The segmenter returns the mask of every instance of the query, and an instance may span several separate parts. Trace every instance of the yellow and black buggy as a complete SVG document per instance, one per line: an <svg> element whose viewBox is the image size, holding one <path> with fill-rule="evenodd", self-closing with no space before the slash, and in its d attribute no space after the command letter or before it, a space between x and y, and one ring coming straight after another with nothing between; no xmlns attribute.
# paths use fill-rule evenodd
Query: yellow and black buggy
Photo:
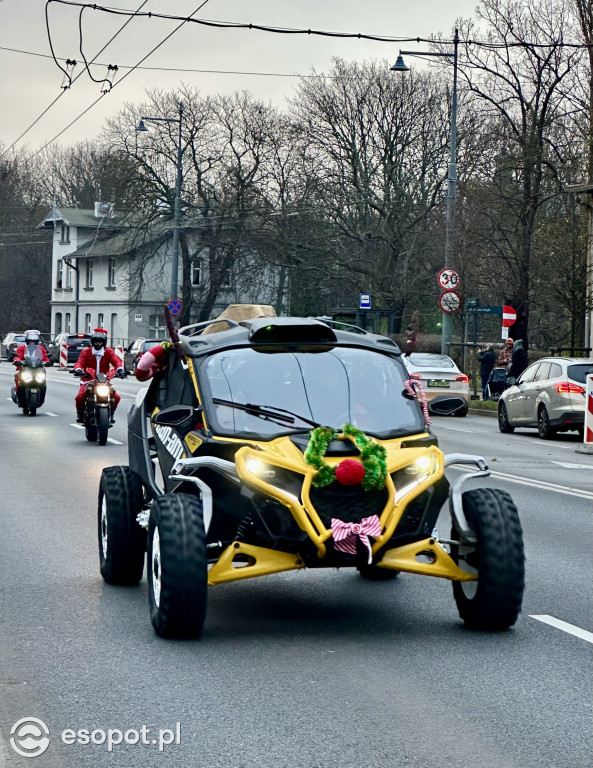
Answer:
<svg viewBox="0 0 593 768"><path fill-rule="evenodd" d="M410 385L398 346L386 337L343 329L325 319L273 317L236 322L227 319L221 331L203 333L212 321L182 328L165 367L139 395L129 414L129 465L105 468L99 491L98 528L101 574L109 584L136 584L141 580L146 554L150 616L155 632L164 637L198 637L205 621L208 585L304 568L355 568L366 579L388 579L404 572L450 579L460 617L471 628L500 631L514 625L521 608L524 585L524 558L521 526L515 504L506 492L488 487L463 491L468 480L489 476L481 456L441 453ZM435 526L442 507L448 504L452 525L450 538L439 538ZM469 466L451 485L443 473L452 464Z"/></svg>

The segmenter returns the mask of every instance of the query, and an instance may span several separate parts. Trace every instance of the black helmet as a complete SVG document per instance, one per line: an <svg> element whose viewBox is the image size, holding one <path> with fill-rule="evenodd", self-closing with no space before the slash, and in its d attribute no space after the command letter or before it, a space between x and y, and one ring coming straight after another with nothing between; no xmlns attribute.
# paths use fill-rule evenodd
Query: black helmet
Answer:
<svg viewBox="0 0 593 768"><path fill-rule="evenodd" d="M40 341L40 331L31 329L26 331L24 335L25 344L29 345L32 344L38 344Z"/></svg>
<svg viewBox="0 0 593 768"><path fill-rule="evenodd" d="M106 347L107 341L107 332L103 329L94 329L94 330L90 338L91 345L98 350L102 348Z"/></svg>

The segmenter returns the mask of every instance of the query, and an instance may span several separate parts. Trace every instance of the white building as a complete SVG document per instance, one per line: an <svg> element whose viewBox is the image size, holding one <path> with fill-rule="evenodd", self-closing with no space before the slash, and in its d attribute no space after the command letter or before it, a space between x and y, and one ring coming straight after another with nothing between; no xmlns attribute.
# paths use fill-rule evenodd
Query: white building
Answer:
<svg viewBox="0 0 593 768"><path fill-rule="evenodd" d="M52 337L62 332L88 332L97 327L104 327L109 333L109 344L126 346L137 337L162 338L167 334L164 324L164 307L170 298L172 239L172 221L164 217L148 227L136 228L128 222L119 222L108 204L97 203L94 210L59 207L54 205L38 228L54 228L52 257L51 330ZM275 304L278 291L279 271L273 268L266 268L258 285L240 279L245 269L237 269L237 281L230 274L219 292L211 317L215 317L231 303ZM191 228L184 224L184 231L199 256L192 261L191 281L196 300L208 281L207 250L195 247L199 241L199 227ZM181 286L182 268L179 264L179 281Z"/></svg>

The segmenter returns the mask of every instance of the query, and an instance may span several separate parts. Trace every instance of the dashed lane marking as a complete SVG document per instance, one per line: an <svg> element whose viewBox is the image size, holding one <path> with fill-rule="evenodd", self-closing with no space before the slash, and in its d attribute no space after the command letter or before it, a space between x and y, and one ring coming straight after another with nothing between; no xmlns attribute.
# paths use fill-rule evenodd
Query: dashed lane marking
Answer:
<svg viewBox="0 0 593 768"><path fill-rule="evenodd" d="M124 443L118 440L111 438L107 438L107 442L118 445L123 445Z"/></svg>
<svg viewBox="0 0 593 768"><path fill-rule="evenodd" d="M85 428L84 425L76 423L70 423L70 426L74 427L78 429L83 429Z"/></svg>
<svg viewBox="0 0 593 768"><path fill-rule="evenodd" d="M58 417L58 414L52 413L54 412L45 411L45 414L52 417Z"/></svg>
<svg viewBox="0 0 593 768"><path fill-rule="evenodd" d="M530 615L530 617L580 638L590 643L593 643L593 633L576 626L555 618L555 617L548 615Z"/></svg>
<svg viewBox="0 0 593 768"><path fill-rule="evenodd" d="M564 468L571 469L586 469L591 470L592 467L589 465L584 465L575 463L563 462L552 460L549 461L560 466Z"/></svg>

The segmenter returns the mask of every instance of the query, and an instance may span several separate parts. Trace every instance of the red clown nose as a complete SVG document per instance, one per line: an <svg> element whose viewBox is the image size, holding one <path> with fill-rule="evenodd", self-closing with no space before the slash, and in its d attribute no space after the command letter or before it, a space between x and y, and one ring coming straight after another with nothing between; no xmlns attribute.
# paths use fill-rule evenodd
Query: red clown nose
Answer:
<svg viewBox="0 0 593 768"><path fill-rule="evenodd" d="M345 459L335 468L335 477L338 482L344 485L354 485L360 483L363 479L365 475L365 470L361 463L353 459Z"/></svg>

